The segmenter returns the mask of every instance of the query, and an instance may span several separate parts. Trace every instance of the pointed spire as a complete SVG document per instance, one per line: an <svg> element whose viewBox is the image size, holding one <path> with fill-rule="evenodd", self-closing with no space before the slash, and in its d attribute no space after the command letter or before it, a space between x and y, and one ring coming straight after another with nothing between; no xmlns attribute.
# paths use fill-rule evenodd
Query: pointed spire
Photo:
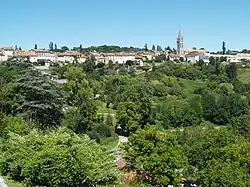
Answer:
<svg viewBox="0 0 250 187"><path fill-rule="evenodd" d="M178 35L178 39L184 38L182 36L181 30L179 30Z"/></svg>

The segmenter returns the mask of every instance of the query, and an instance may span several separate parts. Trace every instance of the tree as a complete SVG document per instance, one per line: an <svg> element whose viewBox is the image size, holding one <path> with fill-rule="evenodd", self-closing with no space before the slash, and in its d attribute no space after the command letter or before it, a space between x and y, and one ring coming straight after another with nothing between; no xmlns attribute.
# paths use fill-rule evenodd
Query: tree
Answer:
<svg viewBox="0 0 250 187"><path fill-rule="evenodd" d="M149 71L151 67L149 65L145 65L145 66L140 67L143 71L148 72Z"/></svg>
<svg viewBox="0 0 250 187"><path fill-rule="evenodd" d="M154 127L148 127L143 130L138 130L136 134L134 134L129 137L129 141L125 148L126 152L125 157L127 165L126 166L128 170L137 172L137 180L143 183L154 186L169 186L167 185L179 186L182 180L181 175L181 171L186 168L186 159L183 152L181 148L178 144L174 135L169 133L165 133L161 132Z"/></svg>
<svg viewBox="0 0 250 187"><path fill-rule="evenodd" d="M128 71L126 67L125 66L121 66L118 70L118 71L120 75L124 75L128 74Z"/></svg>
<svg viewBox="0 0 250 187"><path fill-rule="evenodd" d="M172 52L173 50L169 47L171 46L168 46L164 49L168 51L168 52Z"/></svg>
<svg viewBox="0 0 250 187"><path fill-rule="evenodd" d="M175 55L176 53L177 52L175 48L173 48L172 51Z"/></svg>
<svg viewBox="0 0 250 187"><path fill-rule="evenodd" d="M19 50L21 51L22 49L20 45L18 49Z"/></svg>
<svg viewBox="0 0 250 187"><path fill-rule="evenodd" d="M152 47L153 52L154 51L156 50L155 45L152 46Z"/></svg>
<svg viewBox="0 0 250 187"><path fill-rule="evenodd" d="M79 49L80 53L84 52L83 51L82 45L81 43Z"/></svg>
<svg viewBox="0 0 250 187"><path fill-rule="evenodd" d="M64 52L70 49L66 46L62 46L61 49L62 52Z"/></svg>
<svg viewBox="0 0 250 187"><path fill-rule="evenodd" d="M145 43L144 48L145 51L148 51L148 47L147 43Z"/></svg>
<svg viewBox="0 0 250 187"><path fill-rule="evenodd" d="M223 41L222 46L222 53L225 54L226 52L226 46L225 41Z"/></svg>
<svg viewBox="0 0 250 187"><path fill-rule="evenodd" d="M184 150L188 158L189 168L184 176L186 178L190 178L194 180L196 185L201 186L209 186L213 187L222 186L238 186L238 185L247 187L248 185L245 179L249 177L248 166L249 168L249 160L248 156L250 149L245 147L249 146L249 142L241 137L237 136L230 130L226 128L216 129L212 128L208 129L194 127L190 127L182 132L180 132L178 139Z"/></svg>
<svg viewBox="0 0 250 187"><path fill-rule="evenodd" d="M215 62L215 73L217 76L221 73L220 64L219 62Z"/></svg>
<svg viewBox="0 0 250 187"><path fill-rule="evenodd" d="M131 60L127 60L125 64L126 66L130 66L134 65L134 62Z"/></svg>
<svg viewBox="0 0 250 187"><path fill-rule="evenodd" d="M242 115L244 116L237 117L232 120L230 124L231 124L231 126L236 133L244 136L248 138L250 137L250 115Z"/></svg>
<svg viewBox="0 0 250 187"><path fill-rule="evenodd" d="M49 50L52 51L54 50L54 46L53 42L50 42L49 45Z"/></svg>
<svg viewBox="0 0 250 187"><path fill-rule="evenodd" d="M122 102L118 104L117 118L117 125L116 129L118 134L125 136L129 136L131 133L135 133L137 129L141 128L140 127L140 123L142 119L142 116L137 112L138 110L138 108L136 104L132 102Z"/></svg>
<svg viewBox="0 0 250 187"><path fill-rule="evenodd" d="M213 187L226 186L242 186L247 187L250 183L246 180L249 176L249 174L247 174L246 169L241 166L238 162L232 161L228 161L214 160L203 170L200 173L198 179L198 183L202 186L209 186Z"/></svg>
<svg viewBox="0 0 250 187"><path fill-rule="evenodd" d="M106 116L105 124L108 126L113 128L114 126L113 120L114 122L113 118L114 119L112 114L108 113L107 118Z"/></svg>
<svg viewBox="0 0 250 187"><path fill-rule="evenodd" d="M34 49L38 49L37 43L36 45L35 43Z"/></svg>
<svg viewBox="0 0 250 187"><path fill-rule="evenodd" d="M182 57L180 57L180 61L183 62L184 62L184 58Z"/></svg>
<svg viewBox="0 0 250 187"><path fill-rule="evenodd" d="M39 74L38 72L30 70L25 73L17 82L16 91L18 93L17 98L18 104L17 111L23 113L29 120L34 121L39 124L42 129L53 126L58 126L59 124L63 102L63 97L62 93L58 88L55 83L44 77Z"/></svg>
<svg viewBox="0 0 250 187"><path fill-rule="evenodd" d="M13 67L11 68L1 64L0 67L0 75L1 73L0 80L0 116L4 114L9 115L7 114L11 114L15 105L15 102L13 98L14 88L14 84L16 80L17 72Z"/></svg>
<svg viewBox="0 0 250 187"><path fill-rule="evenodd" d="M15 51L18 50L18 46L16 44L15 47Z"/></svg>
<svg viewBox="0 0 250 187"><path fill-rule="evenodd" d="M67 127L72 129L74 132L79 133L85 133L93 128L95 120L96 114L96 107L94 99L94 95L89 81L87 80L82 68L73 66L74 67L68 67L68 68L65 73L65 77L69 80L68 81L64 86L66 92L68 93L67 98L67 104L72 107L73 107L73 111L70 113L75 113L76 116L73 118L77 119L74 122L68 123ZM69 117L69 122L70 122L70 118Z"/></svg>
<svg viewBox="0 0 250 187"><path fill-rule="evenodd" d="M232 81L236 79L237 75L237 68L235 63L230 63L226 66L226 70L227 74L229 80Z"/></svg>
<svg viewBox="0 0 250 187"><path fill-rule="evenodd" d="M215 65L216 61L214 57L212 56L210 56L209 61L211 65Z"/></svg>
<svg viewBox="0 0 250 187"><path fill-rule="evenodd" d="M54 46L54 51L57 51L58 50L57 45L56 43Z"/></svg>
<svg viewBox="0 0 250 187"><path fill-rule="evenodd" d="M158 45L157 46L157 51L162 51L162 47Z"/></svg>
<svg viewBox="0 0 250 187"><path fill-rule="evenodd" d="M5 158L0 160L0 171L10 176L14 180L23 182L27 186L49 186L47 187L59 186L112 186L117 184L119 180L119 172L115 166L112 159L101 146L92 141L85 135L80 137L74 134L66 133L64 129L60 129L55 131L50 131L45 134L34 131L27 135L22 137L16 134L12 134L1 149L1 158Z"/></svg>
<svg viewBox="0 0 250 187"><path fill-rule="evenodd" d="M15 116L9 115L11 116L7 116L3 115L0 121L0 137L6 140L7 139L9 138L9 134L12 133L14 133L20 135L26 135L29 133L31 125L23 119L20 115Z"/></svg>
<svg viewBox="0 0 250 187"><path fill-rule="evenodd" d="M196 126L200 124L202 120L202 109L199 97L195 97L191 99L189 100L191 101L186 102L175 100L167 100L163 103L159 104L157 107L156 119L158 123L160 123L166 130L170 127L179 127Z"/></svg>

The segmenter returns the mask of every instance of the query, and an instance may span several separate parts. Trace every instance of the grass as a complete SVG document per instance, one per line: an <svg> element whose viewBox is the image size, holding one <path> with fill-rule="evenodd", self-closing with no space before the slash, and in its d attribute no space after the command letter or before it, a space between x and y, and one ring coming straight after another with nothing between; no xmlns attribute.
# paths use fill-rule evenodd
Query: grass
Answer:
<svg viewBox="0 0 250 187"><path fill-rule="evenodd" d="M163 81L156 80L152 80L152 84L156 85L157 84L162 84L162 86L164 86L163 82L165 82L165 81L174 86L179 86L182 91L183 95L187 97L188 98L192 98L195 89L204 87L206 83L206 81L197 79L198 80L192 80L180 78L173 77L167 76L163 76L161 80ZM171 87L167 87L166 85L166 89L169 90L171 89Z"/></svg>
<svg viewBox="0 0 250 187"><path fill-rule="evenodd" d="M205 83L205 81L201 80L193 80L183 79L179 78L179 80L182 84L183 83L185 89L189 91L189 92L193 92L195 89L203 87Z"/></svg>
<svg viewBox="0 0 250 187"><path fill-rule="evenodd" d="M15 182L12 180L8 179L8 177L4 177L5 180L8 186L9 187L23 187L25 186L20 183ZM116 187L132 187L130 185L126 184L122 184L115 186ZM114 187L113 184L112 187Z"/></svg>
<svg viewBox="0 0 250 187"><path fill-rule="evenodd" d="M118 137L112 137L108 138L103 138L100 140L100 144L106 148L106 150L112 150L115 146L116 148L116 144L117 146L119 139L118 141Z"/></svg>
<svg viewBox="0 0 250 187"><path fill-rule="evenodd" d="M23 187L25 186L20 183L16 182L12 180L7 177L3 177L8 186L9 187Z"/></svg>
<svg viewBox="0 0 250 187"><path fill-rule="evenodd" d="M237 74L238 79L245 83L250 83L250 69L248 68L243 68L245 69L242 68L240 69L238 69Z"/></svg>
<svg viewBox="0 0 250 187"><path fill-rule="evenodd" d="M115 110L112 109L112 106L109 108L106 107L106 103L103 102L99 100L95 101L97 102L97 113L100 114L107 114L105 113L115 114Z"/></svg>

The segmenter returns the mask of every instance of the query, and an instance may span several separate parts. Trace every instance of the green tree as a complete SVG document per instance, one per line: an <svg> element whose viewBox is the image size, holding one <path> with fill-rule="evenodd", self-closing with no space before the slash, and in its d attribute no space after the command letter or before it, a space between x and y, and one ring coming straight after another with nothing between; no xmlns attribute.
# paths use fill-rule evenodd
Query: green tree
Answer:
<svg viewBox="0 0 250 187"><path fill-rule="evenodd" d="M0 137L7 139L8 138L10 133L14 133L20 135L27 135L29 133L31 125L27 122L19 115L17 116L3 116L1 120L0 121Z"/></svg>
<svg viewBox="0 0 250 187"><path fill-rule="evenodd" d="M66 46L62 46L61 49L62 52L64 52L70 49Z"/></svg>
<svg viewBox="0 0 250 187"><path fill-rule="evenodd" d="M183 62L184 62L184 58L182 57L180 57L180 61Z"/></svg>
<svg viewBox="0 0 250 187"><path fill-rule="evenodd" d="M168 46L164 49L170 52L174 52L173 51L170 47L171 46Z"/></svg>
<svg viewBox="0 0 250 187"><path fill-rule="evenodd" d="M187 178L192 178L198 186L209 186L213 187L222 186L248 186L247 180L244 180L249 177L248 167L249 163L249 157L246 155L249 154L249 142L240 137L236 135L231 131L226 128L216 129L215 128L207 129L194 127L186 129L182 132L180 132L179 141L183 148L185 153L188 158L188 162L190 165L189 169L184 176Z"/></svg>
<svg viewBox="0 0 250 187"><path fill-rule="evenodd" d="M118 106L117 114L116 115L117 121L117 125L116 129L119 135L120 134L125 136L129 136L129 134L136 132L136 130L140 128L140 122L142 121L142 117L138 112L138 108L136 104L132 102L121 102Z"/></svg>
<svg viewBox="0 0 250 187"><path fill-rule="evenodd" d="M36 45L35 43L34 49L38 49L37 43Z"/></svg>
<svg viewBox="0 0 250 187"><path fill-rule="evenodd" d="M50 42L49 45L49 50L52 51L54 50L54 46L53 42Z"/></svg>
<svg viewBox="0 0 250 187"><path fill-rule="evenodd" d="M18 93L17 98L18 104L17 111L24 113L29 120L33 120L39 124L41 128L45 128L51 126L58 126L59 124L63 102L63 97L62 93L56 85L55 83L46 78L42 76L36 71L28 71L17 81L16 92Z"/></svg>
<svg viewBox="0 0 250 187"><path fill-rule="evenodd" d="M190 125L196 126L200 124L202 119L202 109L200 99L199 97L195 97L186 102L185 102L178 100L167 100L163 103L159 104L157 107L157 111L156 118L159 123L166 129L170 127L181 127L192 126Z"/></svg>
<svg viewBox="0 0 250 187"><path fill-rule="evenodd" d="M81 43L79 49L80 53L84 52L83 51L83 48Z"/></svg>
<svg viewBox="0 0 250 187"><path fill-rule="evenodd" d="M224 186L224 187L233 186L239 186L246 187L250 184L247 179L249 176L246 171L246 169L242 168L240 164L239 163L234 161L230 162L226 161L224 162L221 160L214 160L216 161L211 161L211 163L205 169L200 172L200 177L199 175L198 181L202 187L203 186L219 187Z"/></svg>
<svg viewBox="0 0 250 187"><path fill-rule="evenodd" d="M84 133L90 130L91 130L94 125L95 118L96 114L96 105L94 100L94 96L93 92L91 88L90 82L86 79L86 75L84 75L83 70L82 68L73 66L74 67L68 67L68 68L65 73L65 75L68 80L64 87L65 87L65 91L68 93L67 98L67 102L69 106L74 107L75 107L76 119L75 123L73 123L69 124L70 128L76 132L77 133Z"/></svg>
<svg viewBox="0 0 250 187"><path fill-rule="evenodd" d="M230 124L231 124L231 126L236 133L242 135L246 137L250 137L250 116L248 115L244 115L237 117L232 120Z"/></svg>
<svg viewBox="0 0 250 187"><path fill-rule="evenodd" d="M106 118L105 123L108 127L109 126L113 128L114 126L113 120L114 122L113 114L112 116L109 112Z"/></svg>
<svg viewBox="0 0 250 187"><path fill-rule="evenodd" d="M215 65L216 61L214 57L212 55L209 59L209 61L211 65Z"/></svg>
<svg viewBox="0 0 250 187"><path fill-rule="evenodd" d="M55 44L54 47L54 51L58 51L57 44Z"/></svg>
<svg viewBox="0 0 250 187"><path fill-rule="evenodd" d="M154 51L156 50L155 45L152 46L152 47L153 52Z"/></svg>
<svg viewBox="0 0 250 187"><path fill-rule="evenodd" d="M40 134L34 131L27 135L22 137L16 135L12 135L1 150L0 156L5 155L4 159L0 159L0 170L11 177L12 179L22 181L27 186L46 186L50 187L57 186L101 186L116 185L119 178L119 173L115 166L111 157L98 145L89 139L86 135L80 137L74 134L72 135L65 133L63 129L59 129L59 130L46 133L47 134ZM7 153L2 151L7 150Z"/></svg>
<svg viewBox="0 0 250 187"><path fill-rule="evenodd" d="M221 73L220 64L221 63L217 62L215 64L215 73L217 76Z"/></svg>
<svg viewBox="0 0 250 187"><path fill-rule="evenodd" d="M148 51L148 47L147 43L145 43L144 48L145 51Z"/></svg>
<svg viewBox="0 0 250 187"><path fill-rule="evenodd" d="M144 130L140 130L135 134L134 134L129 137L129 141L125 148L126 152L126 156L125 156L127 164L126 168L137 173L137 178L140 182L154 186L169 186L167 185L179 186L182 180L181 175L181 171L186 168L186 159L183 152L181 148L178 144L175 136L169 133L163 133L159 131L153 127L148 127Z"/></svg>
<svg viewBox="0 0 250 187"><path fill-rule="evenodd" d="M157 51L163 51L161 46L157 45Z"/></svg>
<svg viewBox="0 0 250 187"><path fill-rule="evenodd" d="M4 114L8 114L12 113L13 106L15 105L14 98L13 100L14 92L14 83L16 79L17 73L12 67L12 69L2 64L0 66L0 75L1 73L0 80L0 115Z"/></svg>
<svg viewBox="0 0 250 187"><path fill-rule="evenodd" d="M222 46L222 53L225 54L226 52L226 46L225 41L223 41Z"/></svg>
<svg viewBox="0 0 250 187"><path fill-rule="evenodd" d="M237 75L237 68L235 63L230 63L226 66L226 70L227 74L229 80L232 81L236 79Z"/></svg>

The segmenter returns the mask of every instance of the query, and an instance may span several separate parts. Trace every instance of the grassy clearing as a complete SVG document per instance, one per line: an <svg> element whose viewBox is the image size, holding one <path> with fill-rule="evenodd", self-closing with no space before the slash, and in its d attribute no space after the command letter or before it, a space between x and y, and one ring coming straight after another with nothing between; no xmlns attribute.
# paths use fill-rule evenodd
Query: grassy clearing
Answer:
<svg viewBox="0 0 250 187"><path fill-rule="evenodd" d="M107 149L105 150L112 150L115 146L116 148L116 144L117 146L119 139L118 141L118 137L111 137L109 138L103 138L100 140L100 144L104 147Z"/></svg>
<svg viewBox="0 0 250 187"><path fill-rule="evenodd" d="M99 114L103 114L101 113L105 114L106 113L115 114L115 110L112 109L112 107L108 108L106 107L106 103L103 102L99 100L95 101L97 102L97 113Z"/></svg>
<svg viewBox="0 0 250 187"><path fill-rule="evenodd" d="M205 85L205 81L201 80L193 80L183 79L179 79L180 82L183 83L185 89L189 91L189 92L193 92L195 89L203 87Z"/></svg>
<svg viewBox="0 0 250 187"><path fill-rule="evenodd" d="M239 80L240 80L245 83L250 83L250 69L249 68L245 68L243 69L238 69L237 75Z"/></svg>
<svg viewBox="0 0 250 187"><path fill-rule="evenodd" d="M16 182L12 180L7 177L3 177L8 186L9 187L23 187L25 186L20 183Z"/></svg>

